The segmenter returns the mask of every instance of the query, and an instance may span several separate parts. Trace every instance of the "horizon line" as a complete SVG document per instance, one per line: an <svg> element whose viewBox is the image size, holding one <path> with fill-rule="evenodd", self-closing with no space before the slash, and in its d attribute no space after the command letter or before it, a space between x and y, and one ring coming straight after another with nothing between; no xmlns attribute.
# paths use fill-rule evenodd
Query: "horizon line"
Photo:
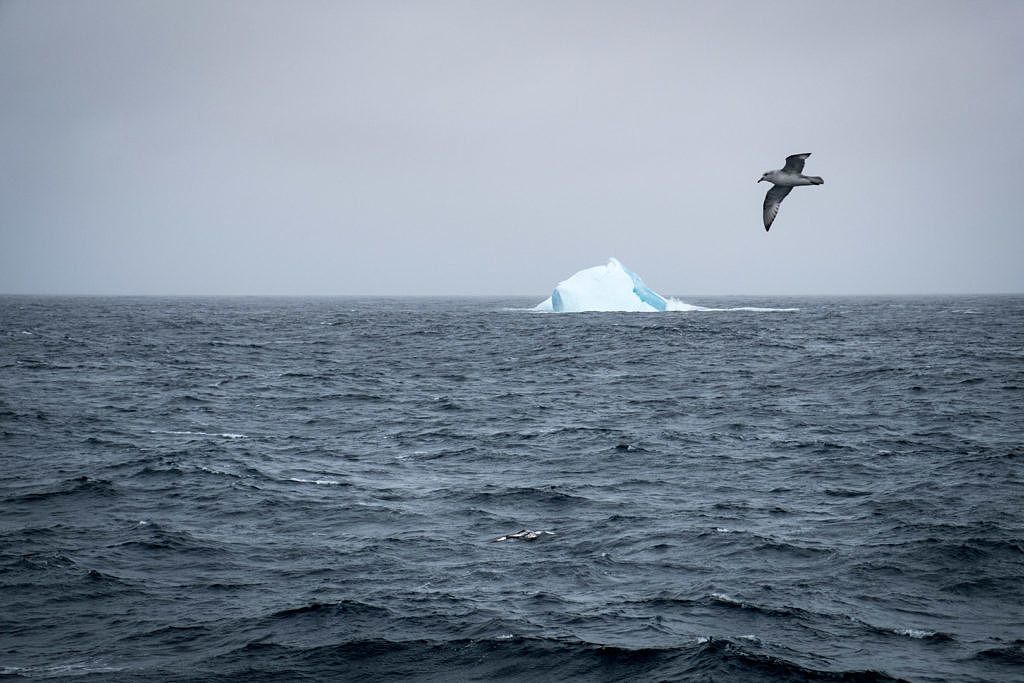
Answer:
<svg viewBox="0 0 1024 683"><path fill-rule="evenodd" d="M409 299L442 298L460 299L515 298L545 298L551 296L540 294L391 294L369 293L103 293L85 292L75 293L53 292L0 292L0 298L169 298L356 298ZM687 297L837 297L841 298L858 297L953 297L980 296L1024 296L1023 291L927 292L795 293L713 293L665 294L665 298L680 299Z"/></svg>

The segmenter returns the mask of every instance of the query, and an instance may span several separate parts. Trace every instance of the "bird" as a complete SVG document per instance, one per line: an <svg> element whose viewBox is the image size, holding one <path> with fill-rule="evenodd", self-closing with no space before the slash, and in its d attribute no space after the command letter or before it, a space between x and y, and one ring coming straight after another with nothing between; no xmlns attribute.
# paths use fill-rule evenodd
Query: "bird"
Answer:
<svg viewBox="0 0 1024 683"><path fill-rule="evenodd" d="M813 176L806 176L802 174L806 159L812 154L802 153L788 156L782 169L765 172L757 182L768 181L774 185L766 194L763 206L763 221L766 232L769 230L779 210L780 204L795 186L802 185L820 185L825 182L821 177Z"/></svg>

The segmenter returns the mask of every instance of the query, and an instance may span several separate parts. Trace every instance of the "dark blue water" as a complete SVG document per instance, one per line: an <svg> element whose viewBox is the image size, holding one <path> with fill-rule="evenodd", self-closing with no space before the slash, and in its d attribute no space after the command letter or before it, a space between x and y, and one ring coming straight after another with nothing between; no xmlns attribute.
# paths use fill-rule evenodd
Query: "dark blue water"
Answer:
<svg viewBox="0 0 1024 683"><path fill-rule="evenodd" d="M471 299L123 299L7 297L0 299L0 670L7 677L143 681L244 680L811 680L1014 681L1024 676L1024 297L704 300L702 305L797 307L791 312L728 311L651 314L542 314L512 309L534 301ZM493 540L523 529L551 532L535 540Z"/></svg>

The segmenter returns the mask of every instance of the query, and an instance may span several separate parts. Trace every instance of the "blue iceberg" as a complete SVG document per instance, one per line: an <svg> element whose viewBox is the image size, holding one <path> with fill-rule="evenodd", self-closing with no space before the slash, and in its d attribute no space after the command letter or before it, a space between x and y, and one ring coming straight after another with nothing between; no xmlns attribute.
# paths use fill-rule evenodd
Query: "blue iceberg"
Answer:
<svg viewBox="0 0 1024 683"><path fill-rule="evenodd" d="M632 280L633 284L633 292L644 302L651 306L656 310L663 311L667 309L669 303L664 298L646 286L638 275L627 268L613 258L611 260L618 264Z"/></svg>
<svg viewBox="0 0 1024 683"><path fill-rule="evenodd" d="M549 298L535 306L533 310L556 312L627 312L692 311L711 312L715 311L780 312L799 311L795 308L770 308L752 307L712 308L697 306L672 298L663 297L646 286L640 277L614 258L610 258L607 264L581 270L557 285Z"/></svg>
<svg viewBox="0 0 1024 683"><path fill-rule="evenodd" d="M558 284L549 299L536 306L536 310L560 312L610 311L626 311L647 312L677 310L671 302L646 286L640 277L614 258L610 258L607 265L584 269Z"/></svg>

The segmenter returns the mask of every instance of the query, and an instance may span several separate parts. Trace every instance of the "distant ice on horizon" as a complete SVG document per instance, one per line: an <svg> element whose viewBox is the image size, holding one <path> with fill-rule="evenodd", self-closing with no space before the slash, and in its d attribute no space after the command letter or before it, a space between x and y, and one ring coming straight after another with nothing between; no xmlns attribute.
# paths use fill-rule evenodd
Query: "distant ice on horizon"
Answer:
<svg viewBox="0 0 1024 683"><path fill-rule="evenodd" d="M550 297L537 305L533 310L548 312L652 312L671 311L676 312L699 311L790 311L798 309L779 309L744 307L725 309L707 308L690 304L676 299L664 297L647 287L639 276L612 256L606 265L583 269L557 284Z"/></svg>
<svg viewBox="0 0 1024 683"><path fill-rule="evenodd" d="M558 283L550 297L536 306L534 310L560 312L642 312L700 310L695 306L664 297L647 287L639 276L621 264L616 258L611 257L606 265L587 268Z"/></svg>

